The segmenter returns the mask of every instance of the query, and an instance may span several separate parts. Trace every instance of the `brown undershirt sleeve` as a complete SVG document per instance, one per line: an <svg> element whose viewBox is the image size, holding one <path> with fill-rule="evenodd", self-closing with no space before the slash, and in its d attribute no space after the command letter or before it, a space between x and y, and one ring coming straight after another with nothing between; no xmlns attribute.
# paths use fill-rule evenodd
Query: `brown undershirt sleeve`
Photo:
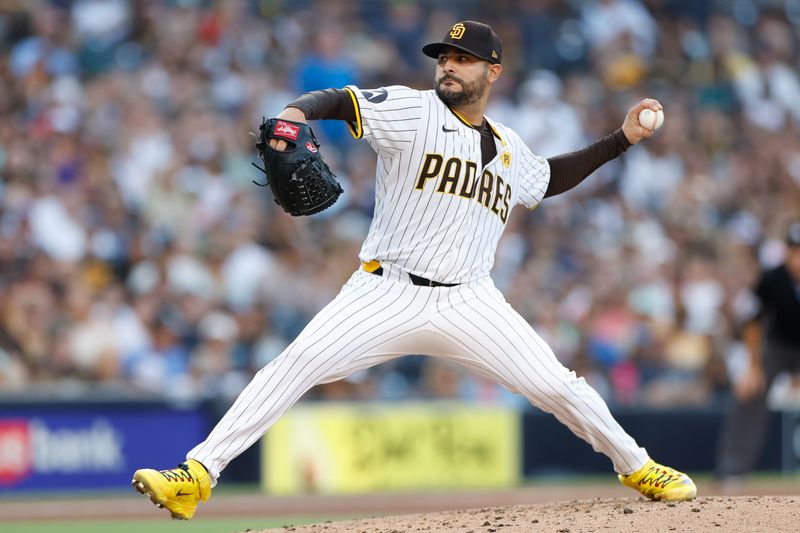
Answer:
<svg viewBox="0 0 800 533"><path fill-rule="evenodd" d="M548 158L551 176L544 198L551 197L565 192L576 186L603 164L615 158L628 149L631 145L621 128L582 149L561 155Z"/></svg>
<svg viewBox="0 0 800 533"><path fill-rule="evenodd" d="M356 115L353 100L349 92L344 89L326 89L311 92L304 94L294 101L288 104L286 107L293 107L300 110L304 113L307 120L332 119L344 120L350 122L356 122Z"/></svg>

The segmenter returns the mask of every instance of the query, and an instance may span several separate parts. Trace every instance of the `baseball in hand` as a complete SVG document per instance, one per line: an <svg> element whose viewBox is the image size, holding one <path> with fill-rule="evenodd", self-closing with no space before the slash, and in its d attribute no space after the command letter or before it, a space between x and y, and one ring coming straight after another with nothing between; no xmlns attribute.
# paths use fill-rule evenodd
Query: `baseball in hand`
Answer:
<svg viewBox="0 0 800 533"><path fill-rule="evenodd" d="M654 130L660 128L664 121L664 115L663 110L654 111L646 107L645 109L641 110L638 116L639 123L644 127L650 130Z"/></svg>

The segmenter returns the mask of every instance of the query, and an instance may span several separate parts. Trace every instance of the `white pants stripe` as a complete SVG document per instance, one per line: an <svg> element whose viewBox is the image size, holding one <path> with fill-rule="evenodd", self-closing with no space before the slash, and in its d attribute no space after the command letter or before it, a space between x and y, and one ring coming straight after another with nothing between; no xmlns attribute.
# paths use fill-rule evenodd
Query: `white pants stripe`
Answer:
<svg viewBox="0 0 800 533"><path fill-rule="evenodd" d="M228 463L251 445L313 385L338 380L357 371L406 354L424 354L451 360L492 379L512 391L523 394L534 405L551 414L594 448L610 458L617 473L628 474L640 468L649 457L612 417L604 401L585 381L563 367L549 347L522 317L511 308L489 278L451 288L414 286L403 280L392 280L357 270L338 295L315 317L281 355L259 371L205 440L188 453L187 457L201 462L208 468L214 483Z"/></svg>

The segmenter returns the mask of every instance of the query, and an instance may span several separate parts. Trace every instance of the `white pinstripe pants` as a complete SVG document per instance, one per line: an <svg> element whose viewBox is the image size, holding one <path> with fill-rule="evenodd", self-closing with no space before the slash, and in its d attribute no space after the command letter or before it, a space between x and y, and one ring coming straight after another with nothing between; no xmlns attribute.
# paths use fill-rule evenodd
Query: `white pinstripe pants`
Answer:
<svg viewBox="0 0 800 533"><path fill-rule="evenodd" d="M618 473L629 474L640 468L649 457L612 417L604 401L582 378L578 378L558 361L550 348L523 318L508 304L489 278L451 288L414 286L407 281L393 280L359 270L355 272L334 300L319 312L282 354L259 371L205 440L188 453L186 457L203 462L215 482L228 463L256 441L312 386L337 380L358 371L406 354L423 354L444 358L465 366L528 398L533 405L556 416L558 420L598 451L609 457Z"/></svg>

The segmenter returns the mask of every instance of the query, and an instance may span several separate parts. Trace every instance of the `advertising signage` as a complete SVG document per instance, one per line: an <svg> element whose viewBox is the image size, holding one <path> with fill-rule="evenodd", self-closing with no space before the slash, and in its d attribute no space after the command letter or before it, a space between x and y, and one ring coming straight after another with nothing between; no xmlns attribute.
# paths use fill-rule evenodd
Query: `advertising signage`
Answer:
<svg viewBox="0 0 800 533"><path fill-rule="evenodd" d="M185 452L202 440L207 430L206 416L200 408L179 409L162 404L84 404L70 406L62 404L0 405L0 494L30 489L86 489L115 487L126 488L135 469L143 467L168 468L183 460Z"/></svg>

